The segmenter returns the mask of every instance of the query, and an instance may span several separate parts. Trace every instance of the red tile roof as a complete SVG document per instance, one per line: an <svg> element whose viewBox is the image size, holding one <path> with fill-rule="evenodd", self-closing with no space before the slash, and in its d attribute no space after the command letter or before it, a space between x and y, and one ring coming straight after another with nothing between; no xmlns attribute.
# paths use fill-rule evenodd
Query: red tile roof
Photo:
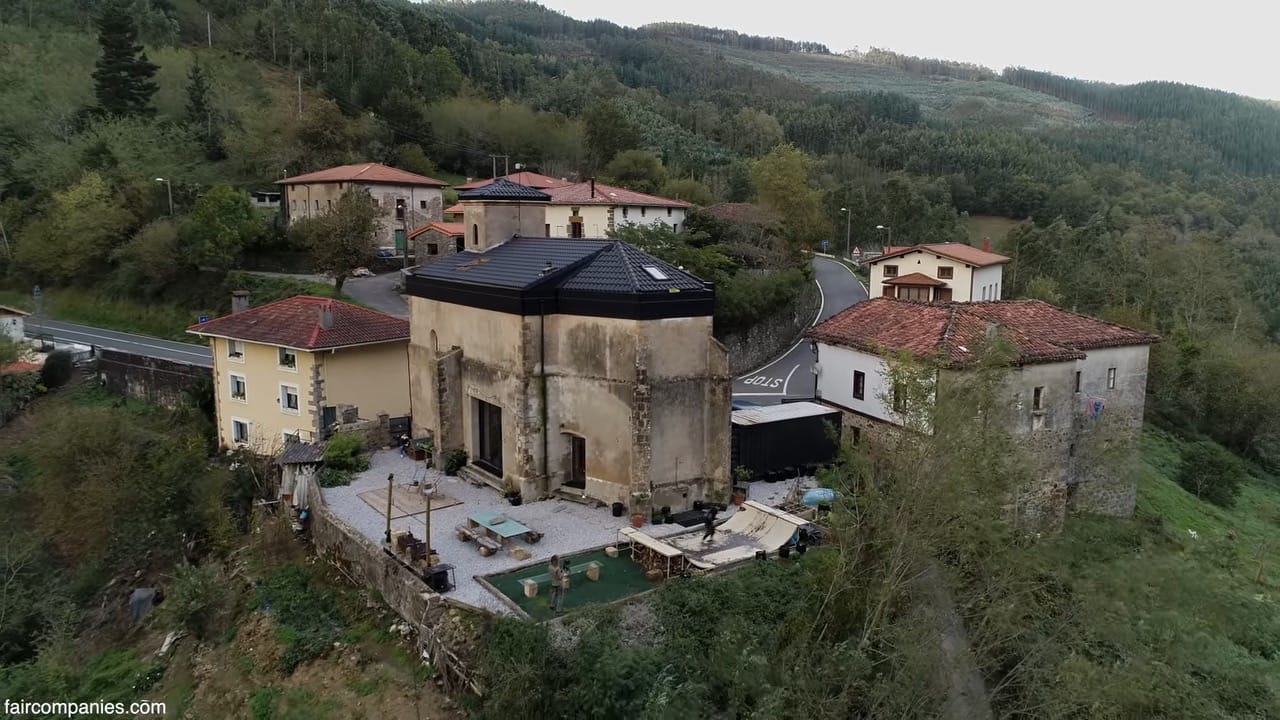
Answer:
<svg viewBox="0 0 1280 720"><path fill-rule="evenodd" d="M1010 262L1010 258L994 253L989 252L961 243L935 243L910 246L887 248L885 253L869 261L871 265L891 258L898 257L918 251L934 254L977 267L982 267Z"/></svg>
<svg viewBox="0 0 1280 720"><path fill-rule="evenodd" d="M352 182L407 185L421 185L437 187L445 187L445 182L376 163L360 163L349 165L339 166L278 180L276 184L287 185L317 183Z"/></svg>
<svg viewBox="0 0 1280 720"><path fill-rule="evenodd" d="M460 236L464 235L464 224L460 222L433 222L420 227L411 232L408 237L412 239L432 230L448 236Z"/></svg>
<svg viewBox="0 0 1280 720"><path fill-rule="evenodd" d="M684 208L692 207L689 202L674 200L606 185L598 182L594 183L594 195L591 182L583 182L559 187L546 189L545 192L551 196L550 205L615 205Z"/></svg>
<svg viewBox="0 0 1280 720"><path fill-rule="evenodd" d="M461 203L455 203L455 204L443 210L443 214L461 214L465 211Z"/></svg>
<svg viewBox="0 0 1280 720"><path fill-rule="evenodd" d="M310 296L296 296L287 299L252 308L191 326L186 330L196 335L221 337L306 350L317 350L407 340L409 336L409 321L332 299ZM332 313L331 327L322 327L321 319L324 309Z"/></svg>
<svg viewBox="0 0 1280 720"><path fill-rule="evenodd" d="M537 189L545 189L564 186L572 184L570 181L552 177L529 171L521 171L501 177L518 184ZM474 189L486 186L498 178L477 180L456 186L456 190L465 190Z"/></svg>
<svg viewBox="0 0 1280 720"><path fill-rule="evenodd" d="M884 284L892 285L935 286L946 286L945 282L928 276L922 273L916 272L910 274L884 280Z"/></svg>
<svg viewBox="0 0 1280 720"><path fill-rule="evenodd" d="M0 366L0 375L5 375L26 373L39 372L42 368L42 364L33 362L23 361L18 361Z"/></svg>
<svg viewBox="0 0 1280 720"><path fill-rule="evenodd" d="M1148 345L1159 340L1154 335L1063 310L1042 301L1031 300L972 303L919 303L886 298L876 298L853 306L805 332L806 338L876 354L905 351L922 358L936 358L947 365L963 365L974 359L971 353L994 329L1010 342L1017 354L1015 364L1045 363L1084 358L1084 351L1101 348Z"/></svg>

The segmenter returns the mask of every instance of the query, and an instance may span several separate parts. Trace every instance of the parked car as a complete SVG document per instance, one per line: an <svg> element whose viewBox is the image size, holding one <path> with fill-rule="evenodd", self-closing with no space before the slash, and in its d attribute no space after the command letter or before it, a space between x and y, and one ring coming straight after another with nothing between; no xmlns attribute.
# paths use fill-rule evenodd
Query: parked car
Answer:
<svg viewBox="0 0 1280 720"><path fill-rule="evenodd" d="M352 272L352 277L370 277L374 276L374 273L366 267L356 267Z"/></svg>

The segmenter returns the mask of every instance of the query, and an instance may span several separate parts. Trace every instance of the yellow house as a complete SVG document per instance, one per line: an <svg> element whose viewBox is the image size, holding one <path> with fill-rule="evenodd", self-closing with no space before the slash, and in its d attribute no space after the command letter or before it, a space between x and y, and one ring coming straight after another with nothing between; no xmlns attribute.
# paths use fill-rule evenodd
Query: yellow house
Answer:
<svg viewBox="0 0 1280 720"><path fill-rule="evenodd" d="M393 419L410 417L408 354L409 325L407 321L328 298L301 296L250 308L248 292L233 293L233 313L188 328L189 332L211 340L219 441L225 447L246 446L264 454L275 453L289 435L304 441L323 439L339 417L339 408L355 407L359 418L371 419L384 414Z"/></svg>

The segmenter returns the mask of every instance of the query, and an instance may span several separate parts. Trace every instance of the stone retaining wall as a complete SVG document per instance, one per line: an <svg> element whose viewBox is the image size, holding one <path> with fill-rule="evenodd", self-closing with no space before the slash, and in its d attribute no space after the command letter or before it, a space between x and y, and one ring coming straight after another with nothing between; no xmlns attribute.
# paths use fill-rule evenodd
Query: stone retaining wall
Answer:
<svg viewBox="0 0 1280 720"><path fill-rule="evenodd" d="M482 693L478 677L471 668L469 658L475 643L480 614L473 609L448 599L430 589L422 580L399 561L335 515L325 506L322 497L311 503L311 537L317 553L340 569L352 581L378 592L385 604L411 626L417 638L421 657L428 659L440 675L447 691Z"/></svg>
<svg viewBox="0 0 1280 720"><path fill-rule="evenodd" d="M785 352L796 342L801 332L810 326L818 312L821 302L820 292L815 281L805 284L800 294L790 303L763 321L742 332L729 334L719 339L728 351L730 370L735 377L756 369Z"/></svg>
<svg viewBox="0 0 1280 720"><path fill-rule="evenodd" d="M100 383L115 393L164 407L172 408L184 403L186 390L195 388L201 381L212 381L212 368L106 349L101 349L96 360L96 374Z"/></svg>

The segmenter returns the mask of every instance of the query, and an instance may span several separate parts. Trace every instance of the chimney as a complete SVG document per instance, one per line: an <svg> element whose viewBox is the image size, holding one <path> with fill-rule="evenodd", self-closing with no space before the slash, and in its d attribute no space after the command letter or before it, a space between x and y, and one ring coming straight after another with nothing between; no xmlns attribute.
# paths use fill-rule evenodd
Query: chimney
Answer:
<svg viewBox="0 0 1280 720"><path fill-rule="evenodd" d="M236 313L244 311L250 308L250 292L246 290L236 290L231 293L232 298L231 305L231 312Z"/></svg>
<svg viewBox="0 0 1280 720"><path fill-rule="evenodd" d="M595 179L593 176L590 180L590 195L591 199L595 199Z"/></svg>
<svg viewBox="0 0 1280 720"><path fill-rule="evenodd" d="M982 248L984 252L991 252L991 243L990 238L984 238Z"/></svg>
<svg viewBox="0 0 1280 720"><path fill-rule="evenodd" d="M319 316L319 322L321 329L325 330L330 329L334 326L334 318L331 302L326 302L320 307Z"/></svg>

